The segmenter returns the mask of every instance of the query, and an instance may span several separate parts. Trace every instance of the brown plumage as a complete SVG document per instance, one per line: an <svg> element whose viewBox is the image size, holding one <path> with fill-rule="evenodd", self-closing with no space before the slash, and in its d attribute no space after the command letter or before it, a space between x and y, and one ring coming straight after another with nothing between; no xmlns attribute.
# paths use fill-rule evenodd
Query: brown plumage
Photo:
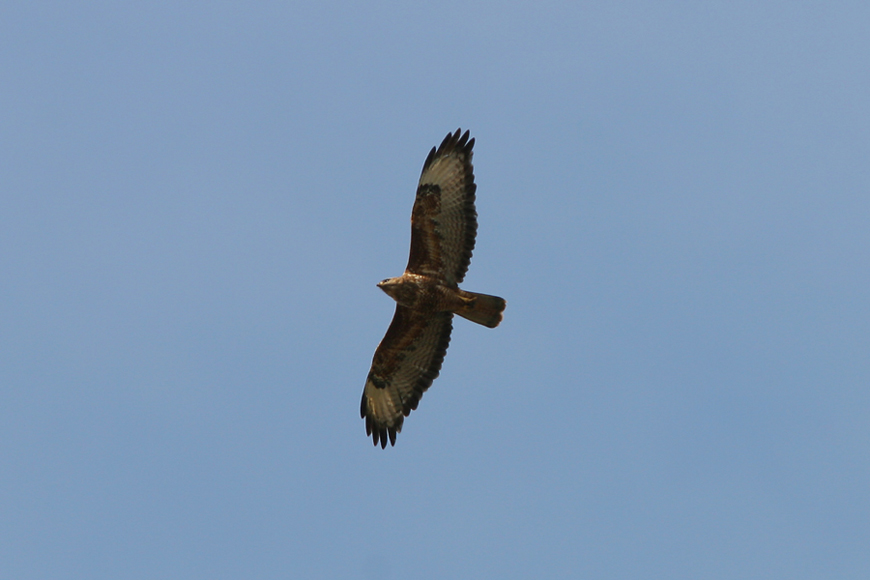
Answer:
<svg viewBox="0 0 870 580"><path fill-rule="evenodd" d="M453 314L494 329L501 321L506 301L498 297L464 291L459 288L470 263L477 230L477 215L474 203L476 190L472 162L473 139L458 130L448 134L437 149L433 147L424 164L411 217L411 244L409 262L403 275L380 282L378 286L397 301L395 314L385 336L376 350L363 392L360 412L375 446L386 447L387 438L392 446L406 416L416 408L422 395L438 375L449 344Z"/></svg>

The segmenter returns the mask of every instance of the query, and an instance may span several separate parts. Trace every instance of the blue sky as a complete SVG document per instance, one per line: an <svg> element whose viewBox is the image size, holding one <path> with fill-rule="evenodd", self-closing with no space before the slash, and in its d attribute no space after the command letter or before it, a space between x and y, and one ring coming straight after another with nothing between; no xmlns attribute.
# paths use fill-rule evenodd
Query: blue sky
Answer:
<svg viewBox="0 0 870 580"><path fill-rule="evenodd" d="M870 576L870 123L870 8L861 2L449 3L11 2L0 8L0 517L0 577L9 578L151 579L156 578L669 578L862 578ZM407 260L410 212L417 178L428 150L458 126L474 135L480 229L466 289L502 295L509 301L503 325L493 331L458 319L442 373L408 420L395 448L373 449L357 410L372 355L392 316L393 303L374 283L400 273Z"/></svg>

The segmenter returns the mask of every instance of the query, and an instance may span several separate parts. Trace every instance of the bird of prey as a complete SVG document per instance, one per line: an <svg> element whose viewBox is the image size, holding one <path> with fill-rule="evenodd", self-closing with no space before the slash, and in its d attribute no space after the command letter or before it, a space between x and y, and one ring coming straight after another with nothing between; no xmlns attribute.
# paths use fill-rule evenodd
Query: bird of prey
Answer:
<svg viewBox="0 0 870 580"><path fill-rule="evenodd" d="M376 285L397 302L395 313L388 330L376 350L362 396L360 412L373 443L385 448L388 440L393 445L406 417L417 408L420 399L438 375L449 343L454 313L491 329L499 325L506 302L499 297L465 291L459 288L468 268L475 243L477 223L472 155L474 140L459 129L454 133L448 133L438 148L432 148L424 164L412 212L410 256L405 272L399 277L385 279Z"/></svg>

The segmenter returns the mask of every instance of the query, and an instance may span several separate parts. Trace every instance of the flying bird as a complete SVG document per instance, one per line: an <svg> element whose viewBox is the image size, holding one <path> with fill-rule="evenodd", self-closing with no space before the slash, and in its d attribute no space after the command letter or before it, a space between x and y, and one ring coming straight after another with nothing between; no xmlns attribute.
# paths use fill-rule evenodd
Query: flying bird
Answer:
<svg viewBox="0 0 870 580"><path fill-rule="evenodd" d="M449 344L454 313L492 329L501 322L506 301L499 297L465 291L459 288L470 263L477 230L477 218L472 160L474 139L459 129L454 133L448 133L438 148L432 148L424 164L411 216L411 241L409 261L403 275L381 281L376 285L397 302L395 313L388 330L376 350L363 392L360 412L373 443L385 448L388 440L393 445L406 417L417 408L420 399L438 375Z"/></svg>

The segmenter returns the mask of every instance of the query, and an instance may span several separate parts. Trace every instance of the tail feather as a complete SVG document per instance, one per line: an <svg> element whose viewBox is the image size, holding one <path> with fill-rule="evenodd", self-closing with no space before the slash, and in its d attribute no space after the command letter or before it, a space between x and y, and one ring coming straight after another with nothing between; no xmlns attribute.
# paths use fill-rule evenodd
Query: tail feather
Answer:
<svg viewBox="0 0 870 580"><path fill-rule="evenodd" d="M477 293L462 291L463 298L467 299L466 305L455 313L471 321L494 329L502 321L503 317L502 313L505 309L506 305L506 301L500 297Z"/></svg>

